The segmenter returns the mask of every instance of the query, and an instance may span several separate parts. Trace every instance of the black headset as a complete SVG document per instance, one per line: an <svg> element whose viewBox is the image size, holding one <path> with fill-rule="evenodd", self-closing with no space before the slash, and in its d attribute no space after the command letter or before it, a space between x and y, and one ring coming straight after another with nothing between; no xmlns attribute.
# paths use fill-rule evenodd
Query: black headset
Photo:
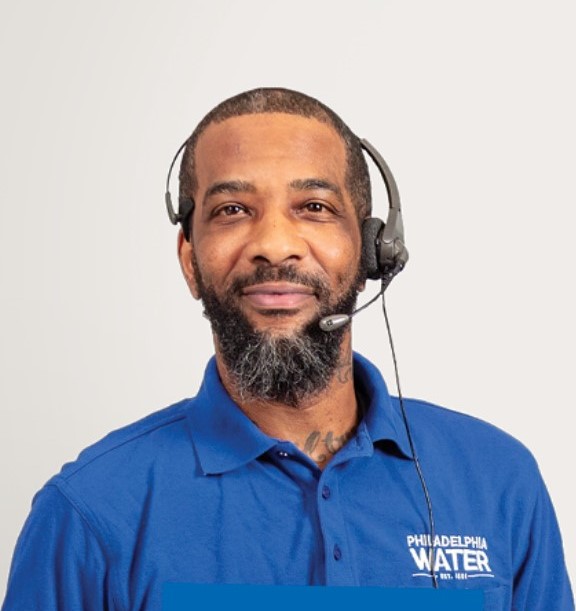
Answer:
<svg viewBox="0 0 576 611"><path fill-rule="evenodd" d="M380 279L387 286L396 275L403 269L409 258L408 252L404 243L404 234L399 193L396 182L389 167L377 150L366 139L360 139L360 144L362 148L371 158L377 167L384 181L387 191L389 207L386 223L376 217L368 217L363 221L362 230L362 253L364 269L368 279ZM165 201L167 212L171 223L175 225L180 223L185 237L189 239L192 214L195 206L194 201L187 197L179 197L178 214L174 209L169 187L171 175L175 164L180 154L190 141L186 140L179 148L174 156L169 168L166 180Z"/></svg>

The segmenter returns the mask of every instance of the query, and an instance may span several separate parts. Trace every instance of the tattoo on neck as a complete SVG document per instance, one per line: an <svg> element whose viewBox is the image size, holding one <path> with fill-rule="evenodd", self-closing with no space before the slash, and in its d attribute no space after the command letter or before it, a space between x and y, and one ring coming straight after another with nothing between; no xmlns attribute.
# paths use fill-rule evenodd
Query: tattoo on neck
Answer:
<svg viewBox="0 0 576 611"><path fill-rule="evenodd" d="M349 358L345 360L340 360L336 368L336 377L338 381L342 384L346 384L352 379L353 365L352 359Z"/></svg>
<svg viewBox="0 0 576 611"><path fill-rule="evenodd" d="M302 450L317 463L320 464L324 463L341 449L353 435L353 430L342 435L336 436L330 430L323 438L320 431L314 431L307 437Z"/></svg>

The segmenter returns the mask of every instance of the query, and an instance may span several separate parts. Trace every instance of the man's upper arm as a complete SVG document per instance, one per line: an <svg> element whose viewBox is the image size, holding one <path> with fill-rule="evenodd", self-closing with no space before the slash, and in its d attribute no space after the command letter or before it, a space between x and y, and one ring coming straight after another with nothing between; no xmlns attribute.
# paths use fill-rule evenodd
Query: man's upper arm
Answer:
<svg viewBox="0 0 576 611"><path fill-rule="evenodd" d="M106 583L108 579L106 562L101 545L85 520L55 485L48 485L39 492L34 500L31 512L19 537L13 557L6 597L1 611L19 611L37 609L45 611L101 611L109 608Z"/></svg>
<svg viewBox="0 0 576 611"><path fill-rule="evenodd" d="M540 479L540 489L534 507L526 556L521 568L516 577L514 586L513 609L520 611L534 611L540 609L548 611L571 611L575 608L570 584L566 569L561 537L554 509L544 483Z"/></svg>

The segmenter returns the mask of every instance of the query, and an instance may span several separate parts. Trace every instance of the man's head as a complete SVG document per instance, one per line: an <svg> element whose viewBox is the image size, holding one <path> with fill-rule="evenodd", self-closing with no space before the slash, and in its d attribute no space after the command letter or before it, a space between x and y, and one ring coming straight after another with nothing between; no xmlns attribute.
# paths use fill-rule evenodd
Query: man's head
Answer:
<svg viewBox="0 0 576 611"><path fill-rule="evenodd" d="M192 294L201 299L212 325L220 365L225 367L239 396L296 405L327 387L342 356L342 342L349 330L325 333L317 327L320 317L337 312L351 312L362 281L361 240L358 206L351 193L349 146L329 120L296 112L269 110L220 116L219 120L203 121L194 142L190 188L196 204L189 242L180 235L179 248L181 264Z"/></svg>

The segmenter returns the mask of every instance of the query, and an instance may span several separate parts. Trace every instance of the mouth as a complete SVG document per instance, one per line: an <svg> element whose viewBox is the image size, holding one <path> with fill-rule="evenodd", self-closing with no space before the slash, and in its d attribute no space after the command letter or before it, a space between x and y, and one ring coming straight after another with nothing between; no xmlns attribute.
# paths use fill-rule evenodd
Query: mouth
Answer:
<svg viewBox="0 0 576 611"><path fill-rule="evenodd" d="M243 289L241 295L245 299L254 307L258 309L292 309L300 307L316 297L314 289L305 285L286 282L268 282L249 286Z"/></svg>

